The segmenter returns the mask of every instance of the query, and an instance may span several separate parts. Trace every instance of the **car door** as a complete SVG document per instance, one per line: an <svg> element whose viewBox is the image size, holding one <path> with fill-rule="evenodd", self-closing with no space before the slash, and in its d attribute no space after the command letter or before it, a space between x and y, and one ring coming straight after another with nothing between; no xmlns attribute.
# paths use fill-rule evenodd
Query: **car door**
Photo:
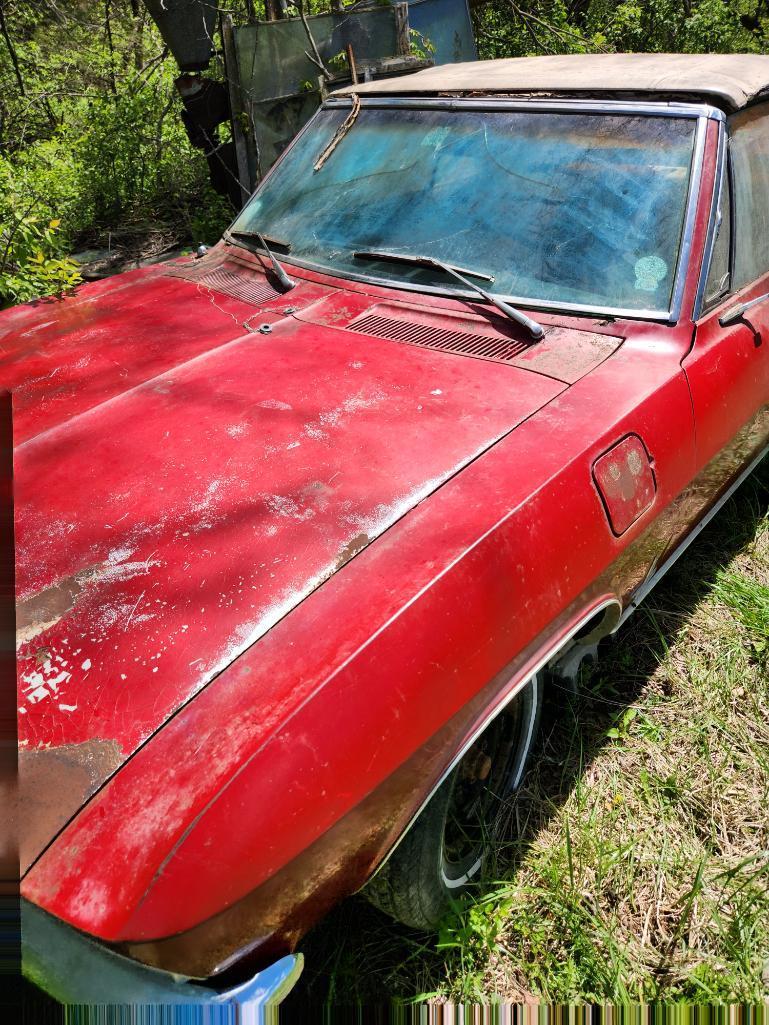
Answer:
<svg viewBox="0 0 769 1025"><path fill-rule="evenodd" d="M728 134L727 155L720 199L721 219L702 298L702 313L696 322L693 346L683 365L690 385L695 420L699 494L705 507L769 444L769 295L740 316L727 316L738 305L769 294L769 104L762 104L735 114L725 127Z"/></svg>

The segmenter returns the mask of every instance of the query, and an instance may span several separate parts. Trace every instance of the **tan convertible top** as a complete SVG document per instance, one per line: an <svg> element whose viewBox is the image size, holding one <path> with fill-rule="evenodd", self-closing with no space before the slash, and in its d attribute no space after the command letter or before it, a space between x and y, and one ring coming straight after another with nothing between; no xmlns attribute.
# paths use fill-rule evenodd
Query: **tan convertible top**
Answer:
<svg viewBox="0 0 769 1025"><path fill-rule="evenodd" d="M339 90L341 94L356 92L362 95L395 95L480 92L493 93L545 93L549 95L606 94L702 97L733 111L743 107L762 95L769 95L769 55L743 54L597 54L526 57L441 65L403 76L365 83Z"/></svg>

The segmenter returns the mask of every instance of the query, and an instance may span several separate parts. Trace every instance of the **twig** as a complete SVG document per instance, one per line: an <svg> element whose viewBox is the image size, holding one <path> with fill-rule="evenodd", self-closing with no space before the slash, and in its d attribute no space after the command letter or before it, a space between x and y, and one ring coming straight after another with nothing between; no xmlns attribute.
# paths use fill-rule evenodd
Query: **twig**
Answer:
<svg viewBox="0 0 769 1025"><path fill-rule="evenodd" d="M558 27L533 14L532 12L524 10L515 0L507 0L513 11L521 20L525 24L530 20L552 34L557 38L563 40L570 37L577 40L587 46L591 46L590 41L579 32L571 29ZM604 47L599 45L593 47L600 52L610 52Z"/></svg>
<svg viewBox="0 0 769 1025"><path fill-rule="evenodd" d="M357 94L352 94L352 110L346 119L339 127L332 138L329 143L319 156L313 168L315 172L319 171L337 146L350 130L358 115L360 108L360 100Z"/></svg>
<svg viewBox="0 0 769 1025"><path fill-rule="evenodd" d="M135 69L135 77L129 90L134 94L146 85L162 64L169 53L168 47L164 45L160 52L149 60L140 68Z"/></svg>
<svg viewBox="0 0 769 1025"><path fill-rule="evenodd" d="M532 39L536 48L542 50L547 53L552 55L554 51L543 43L536 34L528 19L521 17L521 21L525 29Z"/></svg>
<svg viewBox="0 0 769 1025"><path fill-rule="evenodd" d="M314 55L314 57L305 51L306 56L319 68L324 76L329 80L333 77L324 64L321 57L316 43L311 31L305 11L304 6L304 0L292 0L298 12Z"/></svg>

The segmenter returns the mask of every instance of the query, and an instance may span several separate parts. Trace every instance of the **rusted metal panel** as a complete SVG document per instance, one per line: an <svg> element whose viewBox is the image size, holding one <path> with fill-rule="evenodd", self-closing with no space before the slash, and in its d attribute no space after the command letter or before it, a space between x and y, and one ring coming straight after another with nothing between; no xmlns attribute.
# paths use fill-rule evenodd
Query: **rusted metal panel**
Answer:
<svg viewBox="0 0 769 1025"><path fill-rule="evenodd" d="M246 204L255 183L256 156L249 160L248 142L244 132L244 108L242 88L242 78L238 63L237 49L235 45L233 24L231 15L225 13L221 20L221 31L228 88L229 92L232 133L235 150L240 198L240 205Z"/></svg>
<svg viewBox="0 0 769 1025"><path fill-rule="evenodd" d="M15 442L20 444L167 372L178 363L190 360L245 333L244 322L254 314L254 307L201 287L197 289L163 275L161 267L153 267L82 287L76 295L53 303L45 301L4 311L0 320L0 381L13 390Z"/></svg>
<svg viewBox="0 0 769 1025"><path fill-rule="evenodd" d="M77 744L67 744L30 750L22 749L19 753L19 796L23 813L19 863L22 874L51 840L81 808L102 782L118 768L125 758L117 741L94 739Z"/></svg>
<svg viewBox="0 0 769 1025"><path fill-rule="evenodd" d="M68 830L66 844L81 847L81 865L66 870L52 849L29 875L28 888L33 900L53 891L58 914L83 925L77 896L85 885L111 895L99 908L88 908L90 927L111 938L149 939L188 928L258 886L371 791L480 689L529 637L533 637L619 553L592 486L589 467L609 442L586 443L587 427L601 409L605 434L615 438L628 418L640 419L644 434L691 434L691 409L675 352L653 361L639 345L626 362L611 359L529 419L408 514L377 543L369 546L252 647L137 754ZM414 359L428 357L457 368L457 382L479 367L498 378L500 392L534 373L398 346L401 385L414 377ZM666 472L666 501L692 470L692 450L667 444L662 459ZM125 825L113 824L107 850L98 811L101 804L123 811ZM242 825L223 850L214 840L234 814ZM118 849L137 866L129 880L114 873ZM571 446L590 445L585 458L562 465L566 438ZM663 426L652 415L658 401L677 411ZM177 900L195 877L199 899L194 904ZM484 385L477 399L492 408L501 400ZM328 351L333 330L311 327ZM446 432L462 428L462 413L446 419ZM135 917L125 914L150 887ZM371 339L371 353L392 344ZM203 779L197 769L201 757L208 768ZM238 808L251 809L246 822ZM564 548L573 554L564 566Z"/></svg>
<svg viewBox="0 0 769 1025"><path fill-rule="evenodd" d="M448 63L476 61L478 57L469 8L467 0L409 0L409 27L420 33L422 37L429 39L435 48L435 63L439 65Z"/></svg>
<svg viewBox="0 0 769 1025"><path fill-rule="evenodd" d="M332 12L309 16L305 26L299 17L263 22L259 21L236 27L226 45L231 64L238 69L237 86L234 82L230 89L237 89L233 110L234 132L242 134L241 126L235 124L241 111L248 130L252 151L250 191L317 109L322 99L326 82L316 62L313 48L308 42L307 31L311 33L319 58L331 75L339 71L328 63L352 45L356 61L375 61L398 53L398 15L393 5L384 5L340 13ZM351 79L344 76L337 84L344 84Z"/></svg>

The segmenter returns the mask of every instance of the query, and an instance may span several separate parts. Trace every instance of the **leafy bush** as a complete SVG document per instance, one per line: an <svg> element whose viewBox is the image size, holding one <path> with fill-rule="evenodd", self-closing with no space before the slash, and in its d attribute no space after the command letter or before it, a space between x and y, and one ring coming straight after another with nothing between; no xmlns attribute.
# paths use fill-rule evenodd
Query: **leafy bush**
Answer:
<svg viewBox="0 0 769 1025"><path fill-rule="evenodd" d="M61 253L61 243L56 235L61 222L56 219L41 224L35 216L22 216L0 234L0 245L4 246L0 263L0 302L6 305L23 302L42 296L54 295L59 296L81 281L77 264Z"/></svg>
<svg viewBox="0 0 769 1025"><path fill-rule="evenodd" d="M106 6L85 0L66 0L34 10L19 0L9 0L5 15L18 67L18 76L8 47L0 38L0 240L0 305L62 290L72 284L73 265L62 258L78 247L105 247L110 236L115 247L153 256L173 246L216 241L233 214L227 202L211 190L204 155L190 146L180 117L181 103L173 83L178 71L142 5L128 0L111 0ZM110 20L108 33L103 20L105 9Z"/></svg>
<svg viewBox="0 0 769 1025"><path fill-rule="evenodd" d="M765 52L769 44L769 4L763 0L639 0L508 0L503 5L496 0L480 0L472 9L480 57L490 58L552 53L611 52Z"/></svg>

